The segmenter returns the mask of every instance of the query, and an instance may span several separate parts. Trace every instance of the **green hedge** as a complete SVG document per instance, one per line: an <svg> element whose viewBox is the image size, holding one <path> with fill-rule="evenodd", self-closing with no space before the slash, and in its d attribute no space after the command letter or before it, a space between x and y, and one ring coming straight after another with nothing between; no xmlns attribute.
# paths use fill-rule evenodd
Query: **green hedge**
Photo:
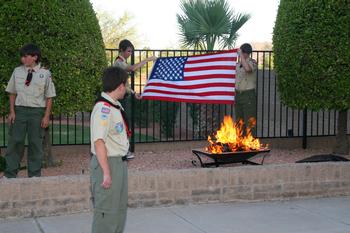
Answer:
<svg viewBox="0 0 350 233"><path fill-rule="evenodd" d="M57 96L54 103L54 109L55 113L72 113L78 111L91 110L92 105L95 98L100 89L100 79L103 68L107 65L102 37L96 16L93 10L91 3L87 0L36 0L32 1L24 0L12 0L8 1L3 1L0 5L0 46L2 53L0 57L0 101L2 114L8 110L8 99L5 90L6 85L14 68L19 65L19 58L18 49L26 43L34 43L41 47L43 58L43 62L52 72L56 88Z"/></svg>
<svg viewBox="0 0 350 233"><path fill-rule="evenodd" d="M278 85L282 100L286 104L292 107L314 109L350 109L350 103L350 3L346 0L280 0L280 4L274 29L273 42L275 57L275 66L278 76L279 81Z"/></svg>

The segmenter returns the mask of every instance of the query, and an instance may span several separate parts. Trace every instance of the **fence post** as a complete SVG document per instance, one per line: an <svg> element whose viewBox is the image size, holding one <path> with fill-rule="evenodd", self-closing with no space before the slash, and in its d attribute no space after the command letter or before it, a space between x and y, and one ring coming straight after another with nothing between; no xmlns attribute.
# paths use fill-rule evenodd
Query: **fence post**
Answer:
<svg viewBox="0 0 350 233"><path fill-rule="evenodd" d="M132 132L130 144L130 151L133 152L135 151L135 100L132 96L131 101L131 132ZM131 89L134 90L134 86L135 76L133 70L130 74L131 80ZM131 55L131 65L134 65L135 61L135 55L134 50Z"/></svg>
<svg viewBox="0 0 350 233"><path fill-rule="evenodd" d="M303 113L303 127L302 142L302 148L305 149L307 148L307 110L308 109L304 108Z"/></svg>

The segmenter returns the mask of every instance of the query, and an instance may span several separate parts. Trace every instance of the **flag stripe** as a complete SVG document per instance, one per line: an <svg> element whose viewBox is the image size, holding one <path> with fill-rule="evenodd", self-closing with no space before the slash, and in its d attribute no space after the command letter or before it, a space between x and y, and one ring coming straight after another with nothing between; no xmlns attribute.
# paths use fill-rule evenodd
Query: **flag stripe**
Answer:
<svg viewBox="0 0 350 233"><path fill-rule="evenodd" d="M213 53L206 54L202 54L190 56L188 57L192 59L196 58L199 58L209 56L214 56L218 55L225 56L236 56L237 58L237 49L233 49L235 50L230 50L217 52Z"/></svg>
<svg viewBox="0 0 350 233"><path fill-rule="evenodd" d="M163 80L158 80L152 79L154 80L149 80L147 84L148 85L156 83L161 84L166 84L175 85L180 88L181 88L184 86L189 86L205 84L204 85L224 84L229 84L234 83L235 80L234 79L230 79L225 78L221 79L206 79L205 83L201 80L182 81L171 81L171 82Z"/></svg>
<svg viewBox="0 0 350 233"><path fill-rule="evenodd" d="M187 68L185 65L184 72L202 71L207 71L205 70L212 71L214 69L215 71L220 70L227 70L231 71L233 70L233 66L232 65L230 66L205 66L199 67Z"/></svg>
<svg viewBox="0 0 350 233"><path fill-rule="evenodd" d="M208 59L224 58L228 58L232 59L237 56L235 56L232 54L216 54L212 55L208 55L200 57L189 57L187 60L187 62L192 62L196 61L198 62Z"/></svg>
<svg viewBox="0 0 350 233"><path fill-rule="evenodd" d="M157 90L175 93L194 93L213 92L230 92L230 96L231 95L234 87L221 87L223 86L217 87L212 87L212 86L200 88L191 88L181 89L169 87L159 86L156 86L152 87L154 88L150 87L144 92L151 91L157 91Z"/></svg>
<svg viewBox="0 0 350 233"><path fill-rule="evenodd" d="M192 90L201 88L214 87L235 87L235 84L233 83L209 83L193 85L183 86L185 85L176 85L165 83L151 83L153 84L148 84L148 88L146 89L145 87L145 91L146 90L155 86L156 87L164 87L173 88L177 88L181 90L182 89L190 89Z"/></svg>
<svg viewBox="0 0 350 233"><path fill-rule="evenodd" d="M165 94L174 95L179 95L196 96L223 96L227 95L228 96L232 96L232 90L226 91L216 91L198 92L200 93L194 92L184 92L176 91L175 93L172 91L167 91L156 89L148 89L143 93L150 93L148 92L155 93Z"/></svg>
<svg viewBox="0 0 350 233"><path fill-rule="evenodd" d="M227 104L231 105L234 104L234 99L232 100L220 100L220 102L217 101L219 100L208 100L203 98L203 97L199 99L191 99L183 98L169 97L157 96L149 95L151 96L146 96L142 98L145 100L156 100L172 102L182 102L204 104Z"/></svg>
<svg viewBox="0 0 350 233"><path fill-rule="evenodd" d="M210 74L212 75L202 75L198 77L199 76L187 77L186 76L186 81L193 80L201 80L203 81L205 79L232 79L231 82L235 82L235 75L227 74L222 74L218 75L214 74Z"/></svg>
<svg viewBox="0 0 350 233"><path fill-rule="evenodd" d="M151 92L147 92L143 94L143 97L153 96L177 98L181 99L182 98L195 100L199 100L203 99L208 100L229 100L233 101L234 100L234 96L233 95L227 96L227 95L209 96L204 96L206 97L200 96L193 96L195 95L189 96L185 95L171 94L166 94Z"/></svg>
<svg viewBox="0 0 350 233"><path fill-rule="evenodd" d="M218 62L223 61L221 62L227 61L236 63L237 59L236 57L221 57L217 58L210 58L199 60L187 60L186 64L192 64L212 62Z"/></svg>
<svg viewBox="0 0 350 233"><path fill-rule="evenodd" d="M233 70L207 70L203 71L198 71L188 72L184 73L184 77L195 76L205 75L214 74L234 74Z"/></svg>
<svg viewBox="0 0 350 233"><path fill-rule="evenodd" d="M209 62L193 63L187 63L185 64L185 68L204 67L207 66L230 66L232 69L232 66L236 67L236 62L228 61L211 61Z"/></svg>

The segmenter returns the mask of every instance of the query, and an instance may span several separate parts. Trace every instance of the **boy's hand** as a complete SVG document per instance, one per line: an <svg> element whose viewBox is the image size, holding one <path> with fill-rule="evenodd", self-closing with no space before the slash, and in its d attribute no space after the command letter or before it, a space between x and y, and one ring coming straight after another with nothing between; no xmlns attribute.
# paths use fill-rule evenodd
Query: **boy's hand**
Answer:
<svg viewBox="0 0 350 233"><path fill-rule="evenodd" d="M103 181L101 185L104 189L106 189L110 188L112 184L112 180L110 175L108 174L104 174L103 177Z"/></svg>
<svg viewBox="0 0 350 233"><path fill-rule="evenodd" d="M141 100L142 98L142 97L139 93L135 93L134 95L137 100Z"/></svg>
<svg viewBox="0 0 350 233"><path fill-rule="evenodd" d="M8 117L8 122L9 124L13 124L15 121L15 113L14 112L10 112L10 113Z"/></svg>
<svg viewBox="0 0 350 233"><path fill-rule="evenodd" d="M43 128L47 128L49 124L49 117L48 116L44 116L41 122L41 127Z"/></svg>
<svg viewBox="0 0 350 233"><path fill-rule="evenodd" d="M150 56L152 57L148 57L147 60L148 61L154 61L158 58L155 56Z"/></svg>

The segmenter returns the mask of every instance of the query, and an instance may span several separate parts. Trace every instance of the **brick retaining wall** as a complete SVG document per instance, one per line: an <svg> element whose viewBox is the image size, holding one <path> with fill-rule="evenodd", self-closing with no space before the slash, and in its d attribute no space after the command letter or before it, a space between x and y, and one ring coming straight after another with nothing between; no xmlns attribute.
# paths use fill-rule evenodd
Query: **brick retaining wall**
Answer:
<svg viewBox="0 0 350 233"><path fill-rule="evenodd" d="M240 202L270 200L279 200L312 197L350 196L350 163L342 162L334 163L293 164L215 168L210 168L178 170L171 170L144 172L129 172L129 207L142 207L215 202ZM11 217L21 217L44 216L88 211L90 206L89 177L85 175L79 176L65 176L34 178L0 179L0 218Z"/></svg>

